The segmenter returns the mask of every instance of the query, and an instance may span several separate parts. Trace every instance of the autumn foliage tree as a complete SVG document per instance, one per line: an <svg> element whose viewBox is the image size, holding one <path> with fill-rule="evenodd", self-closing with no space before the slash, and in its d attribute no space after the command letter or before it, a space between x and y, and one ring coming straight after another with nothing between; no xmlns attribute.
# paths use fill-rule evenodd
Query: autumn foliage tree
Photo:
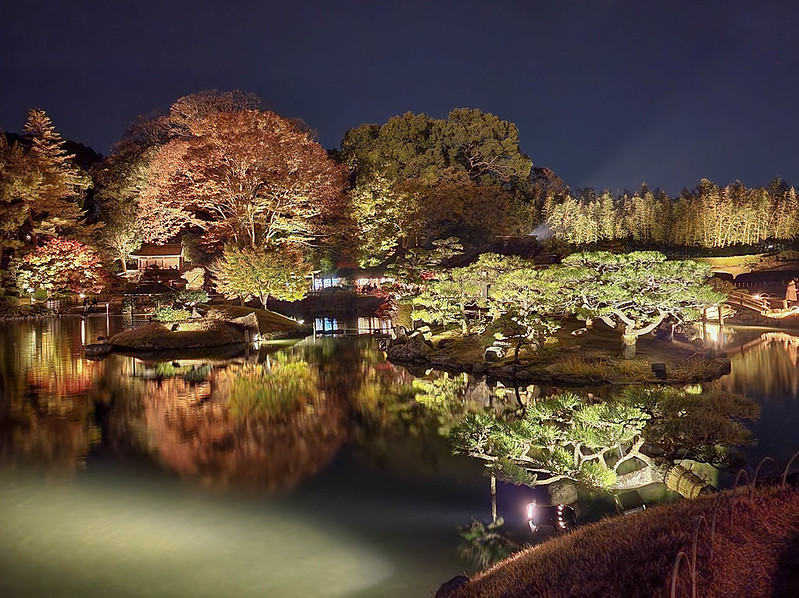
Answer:
<svg viewBox="0 0 799 598"><path fill-rule="evenodd" d="M96 253L84 244L76 240L59 238L55 237L25 256L19 262L17 270L18 287L24 292L41 289L49 293L80 292L99 293L106 285L106 273Z"/></svg>
<svg viewBox="0 0 799 598"><path fill-rule="evenodd" d="M265 309L270 295L280 300L292 301L302 299L306 294L309 286L307 279L312 270L300 252L286 246L278 250L269 251L259 248L227 246L222 257L212 269L216 279L216 288L229 299L240 298L243 302L254 296L258 297Z"/></svg>
<svg viewBox="0 0 799 598"><path fill-rule="evenodd" d="M189 134L171 140L161 147L150 164L148 182L140 197L140 220L145 241L158 242L173 237L186 227L197 227L203 231L205 243L211 246L229 244L239 247L255 248L287 242L307 243L315 238L326 215L339 209L345 178L343 169L329 158L307 129L270 111L247 110L235 112L216 112L198 120L189 120L185 125Z"/></svg>

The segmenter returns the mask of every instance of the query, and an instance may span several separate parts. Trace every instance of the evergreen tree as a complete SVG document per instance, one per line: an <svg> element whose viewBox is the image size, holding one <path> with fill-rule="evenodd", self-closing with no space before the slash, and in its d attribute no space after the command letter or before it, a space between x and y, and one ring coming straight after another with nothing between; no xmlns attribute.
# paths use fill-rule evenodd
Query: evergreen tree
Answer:
<svg viewBox="0 0 799 598"><path fill-rule="evenodd" d="M31 141L30 155L41 178L36 194L32 194L25 198L29 205L28 218L35 244L38 235L44 234L50 236L60 233L78 233L77 225L80 218L84 192L91 187L92 182L89 176L73 162L74 155L69 154L64 148L63 140L44 110L29 110L24 129L24 136Z"/></svg>

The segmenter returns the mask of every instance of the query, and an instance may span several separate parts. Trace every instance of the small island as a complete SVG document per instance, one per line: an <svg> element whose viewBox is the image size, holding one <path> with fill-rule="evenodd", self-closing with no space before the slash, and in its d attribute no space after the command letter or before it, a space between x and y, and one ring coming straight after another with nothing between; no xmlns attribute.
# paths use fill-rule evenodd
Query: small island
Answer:
<svg viewBox="0 0 799 598"><path fill-rule="evenodd" d="M268 310L230 305L214 305L209 307L192 309L197 317L184 319L173 319L169 322L156 321L118 333L98 344L87 345L86 350L87 357L102 357L114 351L129 352L171 352L215 348L247 344L260 341L303 337L311 332L308 328L289 318Z"/></svg>
<svg viewBox="0 0 799 598"><path fill-rule="evenodd" d="M600 251L570 254L557 264L544 266L523 258L486 253L465 267L446 267L457 244L454 239L430 252L423 268L418 263L399 263L395 311L410 311L413 333L399 332L385 347L389 359L398 363L485 375L515 385L535 383L571 386L641 383L693 383L714 379L730 372L726 357L704 349L698 326L712 311L717 319L726 296L709 285L712 274L708 265L690 260L668 260L664 254L652 251L615 254Z"/></svg>

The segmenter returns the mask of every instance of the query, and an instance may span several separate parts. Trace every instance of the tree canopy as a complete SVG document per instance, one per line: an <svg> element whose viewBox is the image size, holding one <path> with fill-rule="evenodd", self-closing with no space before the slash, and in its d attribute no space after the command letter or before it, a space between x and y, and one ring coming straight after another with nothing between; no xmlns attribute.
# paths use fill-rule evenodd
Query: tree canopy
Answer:
<svg viewBox="0 0 799 598"><path fill-rule="evenodd" d="M491 114L473 109L458 109L451 112L446 121L409 113L394 117L382 125L366 124L347 131L337 157L351 169L354 183L352 191L353 217L359 229L364 261L372 263L379 262L398 248L414 247L444 236L454 235L473 243L479 243L495 235L516 232L520 225L520 199L529 180L532 164L529 158L520 151L516 126Z"/></svg>
<svg viewBox="0 0 799 598"><path fill-rule="evenodd" d="M307 277L311 274L311 268L300 253L287 246L269 251L262 248L251 248L247 247L240 249L234 246L226 246L222 257L212 268L216 278L216 288L229 299L238 298L247 300L254 296L258 297L265 309L268 298L272 296L280 300L292 301L302 299L308 291Z"/></svg>
<svg viewBox="0 0 799 598"><path fill-rule="evenodd" d="M19 288L24 292L41 289L49 293L80 292L98 293L103 289L107 281L105 272L95 252L77 240L58 238L52 238L45 244L24 256L19 263L17 274Z"/></svg>
<svg viewBox="0 0 799 598"><path fill-rule="evenodd" d="M339 208L345 175L306 130L274 113L251 111L214 113L193 124L190 137L172 139L160 149L151 162L147 185L140 198L141 219L145 241L165 241L190 225L203 230L205 243L213 246L227 243L250 248L289 241L294 243L307 242L315 237L319 221L327 212Z"/></svg>
<svg viewBox="0 0 799 598"><path fill-rule="evenodd" d="M571 309L579 318L600 318L610 326L622 328L623 355L628 358L634 357L637 337L652 331L669 316L680 321L684 319L696 320L703 308L723 302L726 296L713 290L707 283L711 275L709 266L692 260L667 260L664 254L657 252L635 252L615 254L608 252L586 252L566 256L560 265L549 268L548 276L562 285L571 298Z"/></svg>

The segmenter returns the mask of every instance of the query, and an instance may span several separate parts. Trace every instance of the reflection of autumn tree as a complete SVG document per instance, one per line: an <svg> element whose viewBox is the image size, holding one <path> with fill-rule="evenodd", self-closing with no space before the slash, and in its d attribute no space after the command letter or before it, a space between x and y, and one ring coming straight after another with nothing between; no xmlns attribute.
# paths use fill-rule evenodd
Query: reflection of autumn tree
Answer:
<svg viewBox="0 0 799 598"><path fill-rule="evenodd" d="M143 400L146 422L153 444L165 465L181 473L199 477L210 486L218 488L236 485L273 492L290 489L325 466L333 457L346 437L346 416L341 404L320 392L315 382L318 372L307 363L292 357L283 357L261 365L229 366L224 369L215 369L204 383L192 384L179 376L148 384ZM278 385L295 375L299 376L292 389L280 389ZM278 379L269 380L273 370Z"/></svg>
<svg viewBox="0 0 799 598"><path fill-rule="evenodd" d="M32 461L57 471L72 471L79 465L97 435L93 420L92 402L87 395L100 364L85 361L79 353L80 336L74 328L78 322L54 320L45 322L32 322L4 328L0 347L0 460L13 462Z"/></svg>

